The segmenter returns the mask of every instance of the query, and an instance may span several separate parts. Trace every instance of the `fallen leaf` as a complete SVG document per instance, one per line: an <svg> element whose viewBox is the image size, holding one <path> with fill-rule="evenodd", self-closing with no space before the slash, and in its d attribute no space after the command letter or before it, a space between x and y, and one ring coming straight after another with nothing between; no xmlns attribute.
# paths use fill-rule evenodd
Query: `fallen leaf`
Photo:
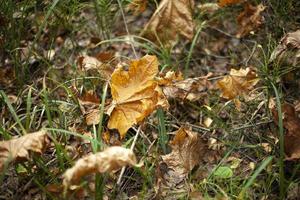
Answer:
<svg viewBox="0 0 300 200"><path fill-rule="evenodd" d="M194 8L194 0L162 0L159 5L157 9L149 21L146 25L142 33L142 35L151 40L155 42L167 44L171 44L176 42L177 35L183 36L189 40L192 40L194 33L195 23L194 25L192 13Z"/></svg>
<svg viewBox="0 0 300 200"><path fill-rule="evenodd" d="M231 168L226 166L221 166L217 168L216 171L214 171L212 175L216 177L217 178L225 179L230 178L233 176L233 172Z"/></svg>
<svg viewBox="0 0 300 200"><path fill-rule="evenodd" d="M133 11L135 15L137 15L144 12L145 11L147 6L148 0L132 0L128 6L128 9Z"/></svg>
<svg viewBox="0 0 300 200"><path fill-rule="evenodd" d="M24 160L29 160L30 158L31 153L35 153L42 154L46 147L49 143L49 139L45 130L43 130L36 132L27 134L21 137L5 141L0 142L0 172L4 169L5 165L13 161L17 161L16 162Z"/></svg>
<svg viewBox="0 0 300 200"><path fill-rule="evenodd" d="M266 7L262 4L260 4L256 6L254 6L248 3L246 3L244 7L244 11L241 12L237 18L237 21L239 25L239 29L237 34L235 35L239 38L241 38L247 35L252 31L254 31L260 27L263 22L263 16L261 15L263 11L264 11Z"/></svg>
<svg viewBox="0 0 300 200"><path fill-rule="evenodd" d="M218 5L221 7L229 6L230 5L237 4L241 2L241 0L219 0Z"/></svg>
<svg viewBox="0 0 300 200"><path fill-rule="evenodd" d="M300 157L300 119L297 114L293 105L286 103L285 102L282 106L283 124L284 127L287 131L284 137L285 148L284 148L286 155L286 159L289 160L299 159ZM278 114L277 109L275 106L270 108L273 114L274 121L278 126Z"/></svg>
<svg viewBox="0 0 300 200"><path fill-rule="evenodd" d="M78 63L80 68L88 72L92 72L97 71L100 75L103 78L107 80L109 79L113 70L111 66L109 64L101 62L101 61L94 57L88 56L80 56L78 59ZM99 55L98 56L99 58Z"/></svg>
<svg viewBox="0 0 300 200"><path fill-rule="evenodd" d="M147 55L140 59L131 62L128 72L121 67L116 69L112 75L111 82L111 92L113 101L107 113L111 115L108 124L108 128L118 130L123 139L128 129L133 125L142 121L158 107L164 104L166 105L167 101L161 93L157 83L154 78L158 72L158 59L154 56Z"/></svg>
<svg viewBox="0 0 300 200"><path fill-rule="evenodd" d="M285 53L289 50L293 50L298 49L299 52L300 46L300 30L296 30L298 31L288 33L281 39L279 44L272 53L270 59L272 61L274 61L276 59L281 59ZM300 58L300 55L299 56Z"/></svg>
<svg viewBox="0 0 300 200"><path fill-rule="evenodd" d="M240 70L231 69L230 74L226 76L221 80L220 79L217 83L217 88L219 88L222 92L221 97L230 100L235 98L240 95L248 96L247 95L248 92L252 90L254 86L258 83L259 79L254 71L250 68L245 68L247 69L238 69Z"/></svg>
<svg viewBox="0 0 300 200"><path fill-rule="evenodd" d="M78 183L83 176L96 172L100 173L111 172L119 169L124 166L128 165L133 166L137 166L136 158L132 150L117 146L113 146L115 147L110 147L101 152L95 154L91 154L84 157L78 160L73 167L68 169L63 176L63 184L65 188L69 188L73 185Z"/></svg>
<svg viewBox="0 0 300 200"><path fill-rule="evenodd" d="M209 74L206 76L194 78L190 78L183 80L176 80L171 83L166 85L167 86L162 86L163 93L164 93L167 98L177 98L183 100L196 101L208 94L207 93L207 92L211 87L211 85L208 79L212 74Z"/></svg>
<svg viewBox="0 0 300 200"><path fill-rule="evenodd" d="M78 100L82 114L85 116L87 126L88 125L95 125L99 123L100 119L100 109L99 111L100 100L96 94L92 91L86 91L80 96L78 96Z"/></svg>
<svg viewBox="0 0 300 200"><path fill-rule="evenodd" d="M169 154L162 156L162 161L166 164L168 168L167 180L165 180L168 186L173 187L180 183L188 177L188 173L197 165L201 163L206 151L207 147L205 142L200 138L199 134L191 131L184 128L180 128L176 133L175 137L173 139L170 143L171 144L172 152Z"/></svg>

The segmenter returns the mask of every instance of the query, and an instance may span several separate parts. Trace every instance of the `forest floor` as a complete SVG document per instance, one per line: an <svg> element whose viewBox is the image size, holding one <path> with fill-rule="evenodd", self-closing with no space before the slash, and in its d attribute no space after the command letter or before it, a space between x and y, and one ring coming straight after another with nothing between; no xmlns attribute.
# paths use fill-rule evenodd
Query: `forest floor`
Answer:
<svg viewBox="0 0 300 200"><path fill-rule="evenodd" d="M195 200L200 199L300 199L300 90L300 1L254 0L221 0L217 1L177 0L97 0L91 1L69 0L64 1L0 0L0 199L188 199Z"/></svg>

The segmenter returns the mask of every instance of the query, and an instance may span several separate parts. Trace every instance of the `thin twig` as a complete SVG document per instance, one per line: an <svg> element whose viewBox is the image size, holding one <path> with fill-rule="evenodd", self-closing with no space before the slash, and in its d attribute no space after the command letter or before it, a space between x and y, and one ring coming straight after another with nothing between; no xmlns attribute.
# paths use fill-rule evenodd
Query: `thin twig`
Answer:
<svg viewBox="0 0 300 200"><path fill-rule="evenodd" d="M134 148L139 134L141 130L141 126L139 126L138 131L137 129L136 134L133 141L132 146L131 144L130 150L134 151L133 150ZM120 185L123 175L125 171L126 167L122 167L121 172L118 179L117 184L118 185Z"/></svg>
<svg viewBox="0 0 300 200"><path fill-rule="evenodd" d="M117 0L119 5L122 16L124 23L126 32L129 37L130 35L130 44L132 48L133 52L135 56L135 58L137 58L137 54L133 43L134 43L134 38L132 37L131 36L129 32L128 26L127 25L125 16L122 5L120 1L121 0Z"/></svg>

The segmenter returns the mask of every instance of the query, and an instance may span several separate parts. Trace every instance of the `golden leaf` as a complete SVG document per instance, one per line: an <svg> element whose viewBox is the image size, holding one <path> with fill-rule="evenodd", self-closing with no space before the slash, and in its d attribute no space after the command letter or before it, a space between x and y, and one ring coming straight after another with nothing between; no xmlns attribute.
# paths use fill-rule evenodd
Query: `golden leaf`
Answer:
<svg viewBox="0 0 300 200"><path fill-rule="evenodd" d="M110 118L108 124L108 128L113 129L118 129L122 139L124 137L127 131L132 125L142 121L146 117L154 111L156 107L160 105L167 104L167 101L161 93L157 83L154 78L158 72L158 61L156 57L148 55L138 60L132 61L129 68L129 71L125 71L125 70L121 68L117 68L112 75L111 80L111 90L113 101L109 110Z"/></svg>
<svg viewBox="0 0 300 200"><path fill-rule="evenodd" d="M221 97L230 100L235 98L240 95L245 95L257 84L259 80L256 73L251 69L249 68L245 68L247 69L238 69L240 70L231 69L230 73L231 74L226 76L221 80L217 82L217 86L222 92Z"/></svg>
<svg viewBox="0 0 300 200"><path fill-rule="evenodd" d="M194 7L194 0L162 0L159 5L157 9L149 21L146 25L142 33L142 35L151 40L155 42L159 42L168 44L169 43L175 43L177 34L182 36L192 41L194 34L194 28L195 26L193 20L192 14Z"/></svg>
<svg viewBox="0 0 300 200"><path fill-rule="evenodd" d="M41 154L45 148L49 143L49 139L45 130L43 130L36 132L27 134L19 138L9 140L0 142L0 171L4 170L5 165L12 161L19 161L26 160L30 159L30 153L32 152Z"/></svg>
<svg viewBox="0 0 300 200"><path fill-rule="evenodd" d="M97 172L102 173L109 172L120 169L122 167L128 165L133 166L137 166L136 162L136 158L132 150L117 146L113 146L115 147L110 147L101 152L95 154L91 154L84 157L78 160L73 167L68 169L63 176L63 184L66 189L73 185L78 183L80 181L81 177L89 174Z"/></svg>
<svg viewBox="0 0 300 200"><path fill-rule="evenodd" d="M254 6L248 3L246 5L245 3L244 11L240 13L238 17L237 16L237 21L240 26L240 27L236 36L239 38L243 37L247 35L252 31L256 30L262 24L263 20L262 12L264 11L266 7L261 4Z"/></svg>

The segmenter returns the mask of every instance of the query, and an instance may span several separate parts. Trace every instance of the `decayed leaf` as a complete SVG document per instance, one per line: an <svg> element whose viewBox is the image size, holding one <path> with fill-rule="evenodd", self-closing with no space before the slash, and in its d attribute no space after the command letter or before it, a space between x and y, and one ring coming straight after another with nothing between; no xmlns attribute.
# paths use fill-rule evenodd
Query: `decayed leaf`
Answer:
<svg viewBox="0 0 300 200"><path fill-rule="evenodd" d="M96 94L92 91L86 91L88 92L84 92L84 94L78 97L78 100L82 114L85 116L87 125L95 125L99 123L100 117L100 113L99 108L100 100Z"/></svg>
<svg viewBox="0 0 300 200"><path fill-rule="evenodd" d="M272 53L270 60L272 61L278 58L281 58L284 53L288 50L300 49L300 30L296 30L298 31L288 33L281 39L279 44L276 48ZM300 58L300 55L299 56Z"/></svg>
<svg viewBox="0 0 300 200"><path fill-rule="evenodd" d="M197 6L201 13L206 13L210 14L215 13L218 9L219 11L220 7L219 4L215 3L203 3L205 4L200 4Z"/></svg>
<svg viewBox="0 0 300 200"><path fill-rule="evenodd" d="M147 6L148 0L134 0L128 5L128 9L133 11L135 15L139 14L145 11Z"/></svg>
<svg viewBox="0 0 300 200"><path fill-rule="evenodd" d="M166 44L175 42L177 34L182 36L190 40L194 37L194 24L192 14L194 7L194 0L162 0L159 5L157 9L149 21L146 25L142 33L142 35L146 37L155 42L161 42Z"/></svg>
<svg viewBox="0 0 300 200"><path fill-rule="evenodd" d="M80 56L78 59L78 63L80 68L88 72L91 71L96 71L100 74L102 78L109 79L111 74L113 70L111 66L108 64L102 62L98 59L94 57L88 56Z"/></svg>
<svg viewBox="0 0 300 200"><path fill-rule="evenodd" d="M169 154L162 156L163 162L167 165L168 169L168 174L165 176L167 185L171 187L176 186L182 182L182 181L188 177L188 173L197 165L201 162L206 152L207 147L204 141L200 138L199 134L191 131L184 128L180 128L171 142L172 152Z"/></svg>
<svg viewBox="0 0 300 200"><path fill-rule="evenodd" d="M236 4L241 2L241 0L219 0L218 5L221 7L223 7L231 5Z"/></svg>
<svg viewBox="0 0 300 200"><path fill-rule="evenodd" d="M211 88L211 85L208 79L212 74L209 74L206 76L194 78L190 78L183 80L178 80L178 79L170 83L170 82L166 85L162 87L163 92L166 96L168 98L177 98L183 100L196 101L200 99L202 97L207 94L207 90Z"/></svg>
<svg viewBox="0 0 300 200"><path fill-rule="evenodd" d="M133 166L137 166L136 158L132 150L117 146L113 146L115 147L110 147L101 152L94 154L92 154L78 160L73 167L68 169L63 176L63 184L66 189L73 185L78 183L83 176L93 173L97 172L102 173L109 172L120 169L122 167L128 165Z"/></svg>
<svg viewBox="0 0 300 200"><path fill-rule="evenodd" d="M118 130L122 138L124 137L127 131L132 125L142 121L146 117L154 111L158 107L156 106L166 105L167 101L161 93L157 83L154 79L155 76L158 72L158 59L154 56L147 55L140 59L131 62L128 72L121 68L116 69L112 75L111 82L111 90L113 101L109 109L108 114L110 114L110 118L108 124L108 128Z"/></svg>
<svg viewBox="0 0 300 200"><path fill-rule="evenodd" d="M246 5L245 3L244 11L240 13L238 17L237 16L237 21L240 27L236 36L239 38L243 37L247 35L252 31L256 30L263 22L263 16L261 15L263 11L264 11L266 7L262 4L255 6L252 5L248 3Z"/></svg>
<svg viewBox="0 0 300 200"><path fill-rule="evenodd" d="M283 125L284 127L287 131L285 135L284 136L285 149L286 157L288 160L299 159L300 157L300 119L297 114L293 105L286 103L282 105L283 121ZM275 123L278 124L278 113L276 108L275 107L271 107Z"/></svg>
<svg viewBox="0 0 300 200"><path fill-rule="evenodd" d="M30 159L30 154L33 153L37 153L41 154L46 147L49 143L49 139L45 130L43 130L36 132L27 134L19 138L9 140L0 142L0 173L4 168L4 166L10 162L15 161L19 161L26 160Z"/></svg>
<svg viewBox="0 0 300 200"><path fill-rule="evenodd" d="M240 95L248 96L247 95L247 93L258 83L259 79L254 71L250 68L245 68L247 69L238 69L240 70L231 69L230 73L231 74L226 76L221 80L217 82L217 86L222 92L221 97L230 100L235 98Z"/></svg>

